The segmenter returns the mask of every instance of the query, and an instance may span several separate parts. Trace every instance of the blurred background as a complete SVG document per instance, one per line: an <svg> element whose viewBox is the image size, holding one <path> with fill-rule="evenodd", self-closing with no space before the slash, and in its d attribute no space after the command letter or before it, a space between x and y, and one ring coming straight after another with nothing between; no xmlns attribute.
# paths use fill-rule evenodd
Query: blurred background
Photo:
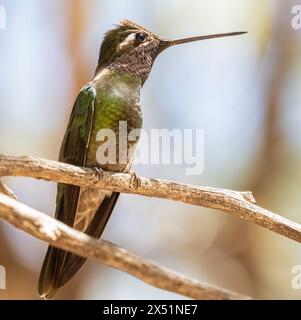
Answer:
<svg viewBox="0 0 301 320"><path fill-rule="evenodd" d="M171 38L232 31L249 31L246 36L207 41L180 46L168 50L158 57L142 93L144 128L201 128L205 130L205 170L200 176L186 176L184 165L135 165L134 170L141 175L203 185L241 190L252 190L259 204L301 224L301 53L301 32L292 29L292 6L299 1L267 0L140 1L136 0L32 0L24 1L0 0L0 4L6 8L6 30L0 30L0 153L10 155L31 155L56 160L61 142L73 103L79 90L93 76L98 56L98 49L104 33L122 18L132 19L160 35ZM301 298L301 291L291 289L292 265L301 264L301 245L283 237L220 212L173 202L122 194L102 237L186 275L258 298ZM46 244L0 221L0 263L7 269L7 290L0 290L0 299L38 299L37 280L46 249ZM89 261L72 281L57 294L57 299L177 299L181 296L154 288L122 272ZM56 183L24 178L6 178L5 182L14 190L20 201L50 215L54 214Z"/></svg>

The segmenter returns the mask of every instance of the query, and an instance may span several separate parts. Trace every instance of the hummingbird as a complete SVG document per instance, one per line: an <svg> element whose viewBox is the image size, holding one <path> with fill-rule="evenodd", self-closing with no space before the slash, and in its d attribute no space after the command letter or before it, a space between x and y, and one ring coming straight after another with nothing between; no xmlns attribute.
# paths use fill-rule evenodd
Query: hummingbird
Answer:
<svg viewBox="0 0 301 320"><path fill-rule="evenodd" d="M168 40L149 31L136 23L129 20L123 20L111 30L106 33L100 47L98 62L94 77L80 91L75 101L59 153L59 161L74 165L94 168L101 178L102 170L108 170L114 172L130 172L137 183L139 178L130 170L139 137L134 141L128 142L126 148L126 161L119 161L123 155L118 142L120 134L128 134L132 129L142 129L142 114L140 104L140 92L142 87L149 75L156 57L167 48L177 45L195 41L239 35L247 32L235 32L198 36L173 40ZM120 193L93 188L84 188L67 184L59 183L57 189L55 218L73 228L96 238L100 238L115 206ZM68 282L79 270L87 259L49 245L39 277L38 291L41 297L48 299L53 298L58 290ZM97 160L97 149L107 142L97 140L97 133L103 129L108 129L115 134L116 161L109 162L100 164ZM124 120L127 125L125 132L121 133L119 122Z"/></svg>

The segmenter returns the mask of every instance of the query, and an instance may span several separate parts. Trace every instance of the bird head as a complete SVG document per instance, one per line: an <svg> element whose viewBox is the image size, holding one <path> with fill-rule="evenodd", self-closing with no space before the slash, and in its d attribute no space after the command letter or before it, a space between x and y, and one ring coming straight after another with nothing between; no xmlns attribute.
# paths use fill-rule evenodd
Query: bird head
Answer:
<svg viewBox="0 0 301 320"><path fill-rule="evenodd" d="M135 76L141 77L143 83L146 80L150 72L154 62L159 53L168 48L177 45L195 41L239 35L246 32L238 32L226 33L192 37L173 40L166 39L153 33L136 23L129 20L123 20L113 29L106 33L100 48L97 72L104 68L107 68L126 73Z"/></svg>

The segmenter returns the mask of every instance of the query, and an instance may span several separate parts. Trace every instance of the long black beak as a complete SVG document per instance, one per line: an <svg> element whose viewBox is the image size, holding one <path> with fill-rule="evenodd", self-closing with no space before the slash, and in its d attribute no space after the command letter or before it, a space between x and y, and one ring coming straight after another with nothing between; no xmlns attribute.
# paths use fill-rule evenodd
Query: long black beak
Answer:
<svg viewBox="0 0 301 320"><path fill-rule="evenodd" d="M191 37L187 38L178 39L174 40L162 40L161 47L162 45L162 50L163 50L171 46L182 44L190 42L205 40L216 38L220 38L224 37L235 36L247 33L248 32L233 32L229 33L225 33L208 35Z"/></svg>

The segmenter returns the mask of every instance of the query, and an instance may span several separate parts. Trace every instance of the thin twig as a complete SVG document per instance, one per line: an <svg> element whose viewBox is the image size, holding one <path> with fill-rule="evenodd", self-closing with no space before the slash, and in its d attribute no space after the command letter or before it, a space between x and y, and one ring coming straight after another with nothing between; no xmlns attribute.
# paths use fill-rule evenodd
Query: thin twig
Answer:
<svg viewBox="0 0 301 320"><path fill-rule="evenodd" d="M301 243L301 225L272 212L258 206L254 204L255 200L250 192L241 192L224 189L220 189L208 187L201 187L161 180L140 177L140 185L136 188L131 185L132 177L130 174L104 172L103 179L99 179L99 176L92 169L86 168L81 168L66 164L38 158L0 156L0 176L24 176L61 182L86 187L100 188L119 192L137 194L152 197L168 199L199 206L216 209L229 213L242 219L256 224Z"/></svg>
<svg viewBox="0 0 301 320"><path fill-rule="evenodd" d="M210 285L206 284L194 279L191 279L154 263L105 240L97 240L81 232L77 231L58 221L7 196L0 193L0 217L16 227L26 232L39 239L47 242L55 246L82 256L96 260L111 267L124 271L145 282L156 287L197 299L250 299L249 297Z"/></svg>
<svg viewBox="0 0 301 320"><path fill-rule="evenodd" d="M14 199L18 199L17 198L13 191L5 184L0 180L0 193L3 193L10 197Z"/></svg>

